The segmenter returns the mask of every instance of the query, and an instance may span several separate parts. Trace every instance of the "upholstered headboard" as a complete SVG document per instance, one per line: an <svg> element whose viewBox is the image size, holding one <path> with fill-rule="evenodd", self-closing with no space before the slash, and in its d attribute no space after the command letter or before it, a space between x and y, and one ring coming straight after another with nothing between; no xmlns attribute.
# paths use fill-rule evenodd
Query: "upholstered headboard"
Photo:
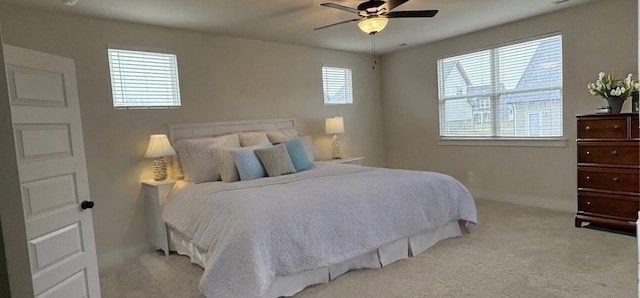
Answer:
<svg viewBox="0 0 640 298"><path fill-rule="evenodd" d="M268 130L275 130L285 128L295 128L295 118L283 118L281 119L260 119L248 120L226 121L203 123L194 123L172 124L169 125L169 138L172 144L176 141L182 139L209 137L226 134L245 131Z"/></svg>

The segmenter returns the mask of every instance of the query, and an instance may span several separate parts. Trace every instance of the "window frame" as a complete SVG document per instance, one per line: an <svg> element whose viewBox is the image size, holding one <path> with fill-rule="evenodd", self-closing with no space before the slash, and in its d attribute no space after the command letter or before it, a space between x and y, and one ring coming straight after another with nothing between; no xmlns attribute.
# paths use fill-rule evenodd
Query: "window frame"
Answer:
<svg viewBox="0 0 640 298"><path fill-rule="evenodd" d="M500 121L499 114L492 110L491 124L491 135L487 136L449 136L443 135L442 119L444 110L442 108L447 100L451 100L467 98L476 96L479 94L460 94L458 91L455 95L443 96L440 95L444 88L441 84L440 80L443 75L441 67L441 63L446 59L485 51L489 51L491 64L489 68L491 73L490 85L492 89L496 88L495 82L498 68L494 65L498 50L505 47L552 37L559 36L562 44L564 39L561 31L557 31L502 43L463 52L453 55L449 55L437 59L437 63L438 95L439 138L437 140L437 145L456 146L462 145L483 146L525 146L562 147L566 147L566 142L564 124L560 125L561 132L561 136L498 136L499 132L499 126L495 123ZM505 92L501 90L494 90L488 95L490 106L496 107L499 103L500 97L505 95L510 94L550 90L559 90L561 97L561 104L564 109L564 98L562 97L564 85L563 79L560 85L555 85L552 87L536 88L532 88L524 90L513 90ZM516 111L508 111L510 119ZM560 121L564 122L564 110L560 117ZM471 118L472 123L477 123L476 118ZM564 46L561 53L561 57L564 57ZM564 76L564 66L563 66L561 76Z"/></svg>
<svg viewBox="0 0 640 298"><path fill-rule="evenodd" d="M154 48L134 46L129 46L113 44L107 44L107 60L109 71L109 79L113 108L117 110L138 109L177 109L182 106L181 89L180 91L179 68L178 55L173 51L165 49ZM112 64L110 50L118 50L140 52L146 52L156 54L172 55L175 59L172 63L176 70L173 73L175 81L171 82L176 88L175 92L178 96L173 99L174 104L162 104L157 105L153 104L141 105L116 105L116 99L114 95L114 83L112 75Z"/></svg>
<svg viewBox="0 0 640 298"><path fill-rule="evenodd" d="M323 98L323 102L325 106L348 105L353 103L354 98L353 93L353 71L351 68L342 66L327 65L323 64L321 68L322 86ZM348 77L344 82L345 87L347 87L348 91L345 95L345 100L341 102L328 100L329 96L327 94L327 85L331 83L326 81L325 74L325 68L328 68L345 70L348 76ZM334 88L337 86L329 86Z"/></svg>

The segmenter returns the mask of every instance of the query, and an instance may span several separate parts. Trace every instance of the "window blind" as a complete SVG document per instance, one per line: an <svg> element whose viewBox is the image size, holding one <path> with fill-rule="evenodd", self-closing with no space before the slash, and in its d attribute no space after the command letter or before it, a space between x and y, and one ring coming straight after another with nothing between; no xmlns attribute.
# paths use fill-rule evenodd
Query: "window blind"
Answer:
<svg viewBox="0 0 640 298"><path fill-rule="evenodd" d="M108 54L112 88L113 104L115 108L126 107L173 107L180 106L180 96L176 54L148 52L118 49L108 49Z"/></svg>
<svg viewBox="0 0 640 298"><path fill-rule="evenodd" d="M444 137L508 137L522 138L559 137L563 135L562 107L562 35L548 37L447 58L438 60L440 135Z"/></svg>
<svg viewBox="0 0 640 298"><path fill-rule="evenodd" d="M323 86L324 100L325 105L336 104L349 104L353 103L352 78L352 74L351 69L345 68L323 66L322 69Z"/></svg>

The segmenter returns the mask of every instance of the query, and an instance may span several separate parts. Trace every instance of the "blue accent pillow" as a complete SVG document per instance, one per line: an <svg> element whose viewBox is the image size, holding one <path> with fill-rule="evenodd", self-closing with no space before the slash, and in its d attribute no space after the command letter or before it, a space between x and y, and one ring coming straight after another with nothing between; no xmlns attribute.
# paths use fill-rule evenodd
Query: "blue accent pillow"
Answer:
<svg viewBox="0 0 640 298"><path fill-rule="evenodd" d="M295 139L290 141L285 142L286 147L292 162L297 172L308 170L313 168L313 164L310 160L303 144L299 139Z"/></svg>
<svg viewBox="0 0 640 298"><path fill-rule="evenodd" d="M256 154L254 150L256 148L246 149L240 149L231 151L239 176L241 181L246 181L264 177L266 177L266 172L261 162Z"/></svg>

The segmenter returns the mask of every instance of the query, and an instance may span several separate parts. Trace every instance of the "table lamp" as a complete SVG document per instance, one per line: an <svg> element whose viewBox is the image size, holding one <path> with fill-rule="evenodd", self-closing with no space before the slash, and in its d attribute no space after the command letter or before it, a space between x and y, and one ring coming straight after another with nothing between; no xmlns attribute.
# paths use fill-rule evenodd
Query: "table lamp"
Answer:
<svg viewBox="0 0 640 298"><path fill-rule="evenodd" d="M155 181L164 181L167 177L167 163L163 156L175 155L176 153L170 144L166 135L162 134L157 134L155 135L151 135L148 147L146 152L144 156L146 158L155 158L153 164L153 172Z"/></svg>
<svg viewBox="0 0 640 298"><path fill-rule="evenodd" d="M345 132L344 127L343 117L334 117L330 118L327 118L325 122L325 130L326 134L333 134L332 151L332 159L341 159L342 157L341 146L341 142L338 137L338 134L341 134Z"/></svg>

